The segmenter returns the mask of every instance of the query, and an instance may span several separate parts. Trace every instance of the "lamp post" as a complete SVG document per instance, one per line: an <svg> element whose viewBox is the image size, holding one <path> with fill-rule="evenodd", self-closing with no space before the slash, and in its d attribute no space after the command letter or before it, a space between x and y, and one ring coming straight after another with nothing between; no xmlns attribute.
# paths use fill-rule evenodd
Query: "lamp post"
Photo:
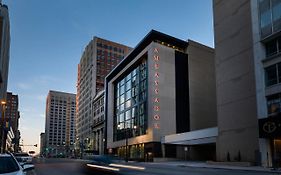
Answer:
<svg viewBox="0 0 281 175"><path fill-rule="evenodd" d="M5 152L4 148L5 150L5 143L6 145L5 138L5 125L4 127L5 123L5 111L6 101L1 101L1 105L2 109L1 118L2 119L1 122L1 133L0 131L1 135L1 139L0 137L1 141L1 146L0 144L1 149L1 153L4 153Z"/></svg>

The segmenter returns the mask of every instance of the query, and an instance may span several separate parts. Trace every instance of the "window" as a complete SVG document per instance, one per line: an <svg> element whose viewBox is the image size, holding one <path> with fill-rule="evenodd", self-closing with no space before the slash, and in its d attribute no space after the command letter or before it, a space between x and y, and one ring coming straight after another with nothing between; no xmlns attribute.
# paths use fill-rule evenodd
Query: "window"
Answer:
<svg viewBox="0 0 281 175"><path fill-rule="evenodd" d="M281 1L279 0L260 0L259 5L260 21L261 33L261 37L264 38L268 36L281 30Z"/></svg>
<svg viewBox="0 0 281 175"><path fill-rule="evenodd" d="M272 9L273 25L273 30L276 32L281 30L281 1L279 0L272 0Z"/></svg>
<svg viewBox="0 0 281 175"><path fill-rule="evenodd" d="M266 85L267 87L275 84L281 83L281 61L280 63L270 66L266 68L265 69L265 79Z"/></svg>
<svg viewBox="0 0 281 175"><path fill-rule="evenodd" d="M268 114L269 116L273 116L279 114L281 111L281 94L279 94L281 93L277 94L267 97L267 104Z"/></svg>
<svg viewBox="0 0 281 175"><path fill-rule="evenodd" d="M274 41L271 41L265 44L266 50L266 56L268 57L276 54L278 49L277 47L277 43L276 40L272 40Z"/></svg>
<svg viewBox="0 0 281 175"><path fill-rule="evenodd" d="M275 39L270 41L265 44L266 54L267 57L281 53L281 37L279 37Z"/></svg>

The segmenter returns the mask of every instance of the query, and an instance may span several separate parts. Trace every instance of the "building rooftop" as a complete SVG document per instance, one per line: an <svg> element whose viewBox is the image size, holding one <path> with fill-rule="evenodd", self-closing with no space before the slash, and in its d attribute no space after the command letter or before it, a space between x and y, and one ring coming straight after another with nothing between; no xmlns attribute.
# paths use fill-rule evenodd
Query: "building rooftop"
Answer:
<svg viewBox="0 0 281 175"><path fill-rule="evenodd" d="M137 45L118 65L106 76L106 81L107 81L111 80L114 76L136 57L140 52L152 42L156 42L160 43L169 47L178 48L182 50L183 48L183 50L188 46L188 42L184 41L166 34L160 32L155 30L151 30Z"/></svg>

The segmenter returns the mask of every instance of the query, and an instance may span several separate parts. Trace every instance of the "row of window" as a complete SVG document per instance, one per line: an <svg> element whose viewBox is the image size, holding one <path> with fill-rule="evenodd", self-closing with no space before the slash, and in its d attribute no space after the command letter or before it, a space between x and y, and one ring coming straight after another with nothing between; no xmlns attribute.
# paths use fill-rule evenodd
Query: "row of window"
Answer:
<svg viewBox="0 0 281 175"><path fill-rule="evenodd" d="M116 51L114 52L124 53L125 52L124 49L111 46L112 45L108 45L101 43L97 43L97 45L98 47L106 49Z"/></svg>
<svg viewBox="0 0 281 175"><path fill-rule="evenodd" d="M64 100L64 101L61 100L51 99L51 104L57 103L61 104L65 104L68 102ZM71 103L69 101L69 105L70 104L73 104L74 106L75 102L71 102ZM53 98L53 96L50 97Z"/></svg>

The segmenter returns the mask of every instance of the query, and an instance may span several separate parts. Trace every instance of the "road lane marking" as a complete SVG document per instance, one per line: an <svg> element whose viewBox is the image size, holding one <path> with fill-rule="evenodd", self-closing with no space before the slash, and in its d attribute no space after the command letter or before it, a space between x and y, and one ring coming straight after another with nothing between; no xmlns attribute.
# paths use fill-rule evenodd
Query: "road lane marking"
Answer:
<svg viewBox="0 0 281 175"><path fill-rule="evenodd" d="M92 164L88 164L86 165L90 167L104 169L114 171L119 171L119 169L117 168L113 168L105 166L95 165Z"/></svg>
<svg viewBox="0 0 281 175"><path fill-rule="evenodd" d="M109 164L109 166L117 167L121 168L125 168L139 170L145 170L145 167L135 166L128 165L116 164Z"/></svg>

